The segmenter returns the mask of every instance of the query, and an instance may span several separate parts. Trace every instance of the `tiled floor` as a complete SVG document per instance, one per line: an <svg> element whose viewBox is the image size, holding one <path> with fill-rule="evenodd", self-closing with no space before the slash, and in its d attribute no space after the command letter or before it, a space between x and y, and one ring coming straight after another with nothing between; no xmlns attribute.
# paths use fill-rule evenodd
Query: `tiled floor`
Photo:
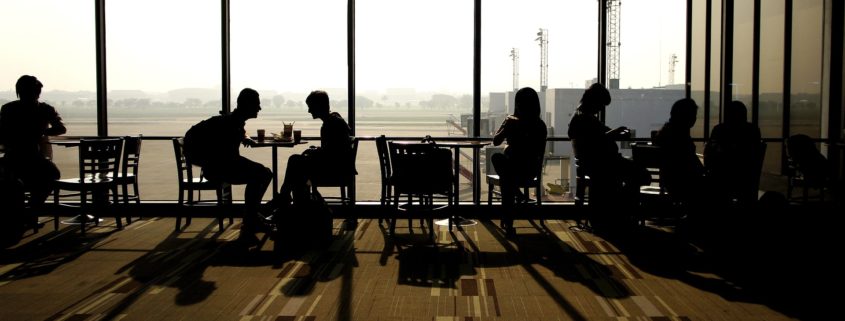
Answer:
<svg viewBox="0 0 845 321"><path fill-rule="evenodd" d="M233 242L239 232L237 223L218 233L215 221L197 218L185 231L173 234L173 218L153 218L135 222L119 232L108 221L83 236L69 226L55 233L50 226L39 234L26 236L19 244L2 251L0 263L0 320L483 320L784 320L802 316L800 309L781 302L784 294L767 294L759 288L748 288L723 274L716 259L682 240L668 229L645 227L623 237L607 239L571 229L572 221L546 221L545 226L518 221L518 237L506 240L492 220L451 232L439 226L435 243L430 241L416 220L412 231L407 228L408 220L399 220L395 238L386 237L377 220L361 220L356 232L341 231L341 220L335 220L334 239L329 248L322 251L301 249L311 241L303 239L297 244L277 244L267 237L261 247L247 250Z"/></svg>

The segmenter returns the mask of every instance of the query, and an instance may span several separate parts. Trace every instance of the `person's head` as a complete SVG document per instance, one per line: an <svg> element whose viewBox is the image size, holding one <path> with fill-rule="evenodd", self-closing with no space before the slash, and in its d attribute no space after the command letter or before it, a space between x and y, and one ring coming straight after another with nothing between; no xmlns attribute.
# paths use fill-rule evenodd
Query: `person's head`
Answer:
<svg viewBox="0 0 845 321"><path fill-rule="evenodd" d="M36 77L29 75L23 75L17 80L16 85L16 93L19 99L24 100L37 100L40 96L43 85Z"/></svg>
<svg viewBox="0 0 845 321"><path fill-rule="evenodd" d="M540 113L541 111L539 99L537 92L533 89L529 87L525 87L518 90L515 96L515 107L514 114L517 118L524 119L535 119L540 117Z"/></svg>
<svg viewBox="0 0 845 321"><path fill-rule="evenodd" d="M323 117L329 114L330 109L329 104L329 99L328 95L325 91L319 90L315 90L310 93L307 97L305 102L308 107L308 111L314 119Z"/></svg>
<svg viewBox="0 0 845 321"><path fill-rule="evenodd" d="M678 100L674 103L671 109L669 122L687 128L691 128L695 124L696 120L698 107L694 100L687 98Z"/></svg>
<svg viewBox="0 0 845 321"><path fill-rule="evenodd" d="M257 118L258 113L261 109L260 104L260 100L258 92L256 90L249 88L244 88L239 94L237 100L237 106L235 112L236 113L243 115L245 119Z"/></svg>
<svg viewBox="0 0 845 321"><path fill-rule="evenodd" d="M747 107L742 102L738 101L732 101L726 106L725 110L724 123L747 123Z"/></svg>
<svg viewBox="0 0 845 321"><path fill-rule="evenodd" d="M610 104L611 100L609 91L600 83L594 83L584 92L580 101L582 111L592 114L598 113L601 109Z"/></svg>

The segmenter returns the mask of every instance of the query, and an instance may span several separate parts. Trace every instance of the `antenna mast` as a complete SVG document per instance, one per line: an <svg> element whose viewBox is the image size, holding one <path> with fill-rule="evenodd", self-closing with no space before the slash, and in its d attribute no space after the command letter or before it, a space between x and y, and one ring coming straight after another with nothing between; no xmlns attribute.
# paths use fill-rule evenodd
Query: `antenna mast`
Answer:
<svg viewBox="0 0 845 321"><path fill-rule="evenodd" d="M516 48L512 48L512 49L509 56L512 58L513 64L513 91L516 92L519 88L519 50Z"/></svg>
<svg viewBox="0 0 845 321"><path fill-rule="evenodd" d="M668 85L673 85L674 83L676 66L678 59L677 55L673 53L670 58L669 64L669 68L668 72L669 74Z"/></svg>
<svg viewBox="0 0 845 321"><path fill-rule="evenodd" d="M540 28L536 35L538 35L536 39L539 43L541 50L540 70L541 84L541 91L545 92L548 87L548 29Z"/></svg>
<svg viewBox="0 0 845 321"><path fill-rule="evenodd" d="M608 84L608 89L619 89L620 69L620 48L621 44L620 39L620 24L621 4L619 0L607 0L607 11L608 35L606 44L607 48Z"/></svg>

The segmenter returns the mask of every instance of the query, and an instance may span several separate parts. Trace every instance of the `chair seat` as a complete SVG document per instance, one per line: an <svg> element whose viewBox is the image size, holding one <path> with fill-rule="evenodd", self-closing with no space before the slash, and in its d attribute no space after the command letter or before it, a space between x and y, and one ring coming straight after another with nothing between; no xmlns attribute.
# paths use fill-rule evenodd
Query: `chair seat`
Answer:
<svg viewBox="0 0 845 321"><path fill-rule="evenodd" d="M116 180L109 177L92 177L90 176L83 179L79 178L61 179L56 181L57 185L63 189L71 188L79 186L88 186L98 188L115 186Z"/></svg>

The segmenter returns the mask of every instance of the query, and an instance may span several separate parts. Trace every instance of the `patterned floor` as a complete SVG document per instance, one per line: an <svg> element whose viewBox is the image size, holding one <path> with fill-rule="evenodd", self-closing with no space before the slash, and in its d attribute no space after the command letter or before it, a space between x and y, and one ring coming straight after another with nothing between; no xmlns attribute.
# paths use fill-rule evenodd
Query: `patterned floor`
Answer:
<svg viewBox="0 0 845 321"><path fill-rule="evenodd" d="M506 240L493 220L450 232L438 225L434 243L416 220L410 230L407 220L399 220L395 237L389 237L377 220L362 219L355 232L343 232L340 220L335 220L333 243L324 251L305 249L310 242L305 238L294 244L276 244L265 234L261 247L247 250L233 241L239 233L239 222L219 233L215 221L197 218L184 232L173 233L173 218L147 218L116 232L110 221L83 236L71 226L54 233L49 226L37 235L27 235L17 246L5 249L0 257L0 320L413 320L785 320L800 317L800 312L763 292L731 281L702 250L686 243L665 228L645 227L626 237L607 239L574 229L572 221L517 222L518 237Z"/></svg>

